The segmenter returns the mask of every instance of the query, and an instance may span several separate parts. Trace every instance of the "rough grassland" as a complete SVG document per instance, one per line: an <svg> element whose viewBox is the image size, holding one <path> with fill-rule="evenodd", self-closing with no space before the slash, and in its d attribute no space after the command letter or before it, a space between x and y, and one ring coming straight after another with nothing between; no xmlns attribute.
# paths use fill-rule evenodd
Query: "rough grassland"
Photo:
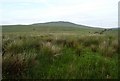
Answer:
<svg viewBox="0 0 120 81"><path fill-rule="evenodd" d="M2 38L3 43L2 47L3 67L3 79L117 79L118 77L118 61L117 57L118 53L118 43L117 30L112 30L106 31L102 34L98 33L94 33L96 32L100 32L104 30L105 29L90 29L66 27L61 28L59 27L45 27L38 27L28 26L30 27L24 26L20 27L14 26L13 28L6 26L8 27L3 27L3 34Z"/></svg>

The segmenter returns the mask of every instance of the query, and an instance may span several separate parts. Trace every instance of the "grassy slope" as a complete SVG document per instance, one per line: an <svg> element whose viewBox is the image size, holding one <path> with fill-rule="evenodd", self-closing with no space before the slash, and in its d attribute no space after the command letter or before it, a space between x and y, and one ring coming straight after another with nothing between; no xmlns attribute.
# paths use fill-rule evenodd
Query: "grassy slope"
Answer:
<svg viewBox="0 0 120 81"><path fill-rule="evenodd" d="M64 32L62 33L66 32L71 33L75 33L80 34L78 33L82 34L80 33L84 34L87 33L85 34L89 34L89 32L93 34L95 32L99 32L105 29L101 28L93 28L88 26L73 24L75 23L65 22L61 22L63 21L59 22L55 22L41 23L34 24L28 25L6 25L2 26L2 30L4 34L5 32L8 33L12 32L10 33L15 32L23 32L21 33L25 32L29 33L27 32L34 32L38 33L36 32L41 33L58 33L61 32L59 33ZM106 32L110 34L112 33L112 34L117 32L117 29L111 29L113 30Z"/></svg>
<svg viewBox="0 0 120 81"><path fill-rule="evenodd" d="M54 31L79 31L92 30L92 31L95 30L102 30L99 28L92 28L87 26L79 25L67 22L51 22L49 23L39 23L41 24L37 23L39 24L25 25L7 25L3 26L3 32L15 32L19 31L19 32L23 31L28 32L26 31L31 31L29 32L33 31L33 28L37 30L35 31L45 31L50 30L51 32Z"/></svg>
<svg viewBox="0 0 120 81"><path fill-rule="evenodd" d="M43 78L43 79L47 78L66 79L77 79L75 78L82 79L99 79L114 78L118 78L117 75L118 64L117 63L117 47L118 45L116 41L117 41L117 30L113 30L105 32L105 33L100 35L100 34L93 35L94 32L99 32L105 29L91 28L81 25L79 26L74 24L62 22L58 22L60 23L53 23L26 25L5 26L3 26L3 47L4 51L3 60L3 67L5 67L3 70L3 78L27 78L38 79ZM65 23L63 24L61 26L61 23ZM40 35L41 36L36 36L36 35ZM30 36L33 35L32 37ZM93 36L88 36L91 35Z"/></svg>

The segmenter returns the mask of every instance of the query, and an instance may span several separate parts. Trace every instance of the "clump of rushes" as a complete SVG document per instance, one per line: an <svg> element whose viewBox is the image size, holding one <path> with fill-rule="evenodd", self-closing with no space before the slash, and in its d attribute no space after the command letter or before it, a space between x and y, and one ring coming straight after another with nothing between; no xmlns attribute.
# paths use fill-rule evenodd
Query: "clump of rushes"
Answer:
<svg viewBox="0 0 120 81"><path fill-rule="evenodd" d="M115 54L115 49L112 48L114 47L108 47L108 50L106 54L107 54L107 57L113 57Z"/></svg>
<svg viewBox="0 0 120 81"><path fill-rule="evenodd" d="M99 50L102 54L103 56L112 57L115 53L116 52L117 54L116 49L112 48L114 47L110 45L112 44L108 41L105 41L99 45Z"/></svg>
<svg viewBox="0 0 120 81"><path fill-rule="evenodd" d="M64 47L73 48L75 48L78 44L79 46L79 43L77 39L69 38L65 38L63 39L59 38L55 40L56 44L61 45Z"/></svg>
<svg viewBox="0 0 120 81"><path fill-rule="evenodd" d="M55 40L56 44L64 46L66 45L66 39L59 39Z"/></svg>
<svg viewBox="0 0 120 81"><path fill-rule="evenodd" d="M12 54L8 54L5 56L3 56L3 62L2 63L4 64L2 64L4 68L2 68L3 70L3 78L6 79L13 79L24 78L22 79L27 78L27 75L26 74L29 67L30 69L30 65L35 65L32 63L36 63L32 61L36 61L34 60L35 56L33 53L31 57L30 54L19 54L12 56Z"/></svg>
<svg viewBox="0 0 120 81"><path fill-rule="evenodd" d="M112 46L114 50L115 48L115 52L118 53L118 49L119 51L118 46L118 40L113 40L111 44L111 48Z"/></svg>
<svg viewBox="0 0 120 81"><path fill-rule="evenodd" d="M84 48L82 47L84 46L79 45L77 47L76 45L75 52L79 57L82 53Z"/></svg>
<svg viewBox="0 0 120 81"><path fill-rule="evenodd" d="M97 52L98 48L99 47L95 45L91 45L90 47L93 52Z"/></svg>
<svg viewBox="0 0 120 81"><path fill-rule="evenodd" d="M57 46L52 44L53 43L49 42L45 43L47 42L43 43L42 52L42 53L47 54L54 55L59 54L60 50L61 50L60 47Z"/></svg>
<svg viewBox="0 0 120 81"><path fill-rule="evenodd" d="M99 36L99 38L96 36L86 36L88 37L83 37L78 40L82 43L83 43L84 46L88 47L92 45L99 45L101 41L100 38Z"/></svg>
<svg viewBox="0 0 120 81"><path fill-rule="evenodd" d="M9 45L10 44L14 41L8 38L5 39L3 39L2 42L2 55L3 55L7 52L7 48Z"/></svg>
<svg viewBox="0 0 120 81"><path fill-rule="evenodd" d="M75 47L79 45L77 41L75 40L68 40L66 45L69 47L75 48Z"/></svg>
<svg viewBox="0 0 120 81"><path fill-rule="evenodd" d="M99 46L99 50L102 55L105 56L107 51L108 43L105 41L103 41Z"/></svg>
<svg viewBox="0 0 120 81"><path fill-rule="evenodd" d="M55 40L57 41L57 44L62 44L64 46L62 47L75 48L78 44L79 46L79 41L78 43L77 39L69 38L65 39L61 39L63 40L59 39Z"/></svg>
<svg viewBox="0 0 120 81"><path fill-rule="evenodd" d="M13 41L15 42L10 43L6 48L6 52L9 53L15 54L20 53L27 51L33 50L36 49L34 50L39 51L42 46L42 42L36 40L30 39L32 40L27 39L25 40L17 40L19 41L15 40Z"/></svg>

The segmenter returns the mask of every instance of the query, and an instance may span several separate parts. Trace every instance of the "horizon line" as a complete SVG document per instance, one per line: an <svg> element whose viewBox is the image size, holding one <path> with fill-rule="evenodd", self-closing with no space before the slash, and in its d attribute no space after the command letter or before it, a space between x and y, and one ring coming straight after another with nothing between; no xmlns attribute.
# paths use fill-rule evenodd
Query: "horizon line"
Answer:
<svg viewBox="0 0 120 81"><path fill-rule="evenodd" d="M14 25L27 25L40 24L50 23L57 22L64 22L71 23L77 25L81 25L90 27L95 28L107 28L105 29L114 28L119 28L119 26L115 27L109 27L97 26L93 26L82 24L78 24L73 22L67 21L50 21L46 22L40 22L32 23L24 24L26 23L21 24L23 23L20 23L16 24L18 23L14 24L0 24L2 26L4 26L11 25L9 26Z"/></svg>

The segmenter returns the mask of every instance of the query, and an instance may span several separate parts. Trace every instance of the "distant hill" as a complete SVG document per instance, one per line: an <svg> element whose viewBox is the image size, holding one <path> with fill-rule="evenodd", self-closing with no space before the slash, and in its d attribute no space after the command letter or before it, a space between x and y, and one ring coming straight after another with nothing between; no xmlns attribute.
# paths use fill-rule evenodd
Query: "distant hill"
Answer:
<svg viewBox="0 0 120 81"><path fill-rule="evenodd" d="M76 26L80 26L80 25L69 22L61 21L57 21L59 22L52 22L40 23L36 23L31 25L39 25L37 26L41 25L52 26L50 25L55 26L70 26L68 27L72 26L70 27ZM82 26L82 25L81 24L81 26Z"/></svg>
<svg viewBox="0 0 120 81"><path fill-rule="evenodd" d="M86 28L94 28L92 27L83 25L79 25L71 22L61 21L55 21L57 22L52 22L40 23L30 24L33 26L45 26L49 27L47 26L52 27L50 26L59 27L73 27ZM97 29L101 29L103 28L99 28Z"/></svg>
<svg viewBox="0 0 120 81"><path fill-rule="evenodd" d="M87 29L85 28L96 29L105 29L103 28L93 27L82 25L76 24L71 22L61 21L57 21L55 22L51 22L41 23L37 23L26 25L2 25L2 27L24 27L22 26L26 27L30 26L29 27L33 26L31 27L37 27L35 26L40 27L72 27L83 28Z"/></svg>
<svg viewBox="0 0 120 81"><path fill-rule="evenodd" d="M115 31L119 30L117 28L109 29L93 27L82 25L75 24L70 22L61 21L57 21L55 22L50 22L42 23L38 23L27 25L3 25L2 28L2 32L48 32L46 31L53 32L76 32L89 33L100 32L104 32L105 29L105 32Z"/></svg>

